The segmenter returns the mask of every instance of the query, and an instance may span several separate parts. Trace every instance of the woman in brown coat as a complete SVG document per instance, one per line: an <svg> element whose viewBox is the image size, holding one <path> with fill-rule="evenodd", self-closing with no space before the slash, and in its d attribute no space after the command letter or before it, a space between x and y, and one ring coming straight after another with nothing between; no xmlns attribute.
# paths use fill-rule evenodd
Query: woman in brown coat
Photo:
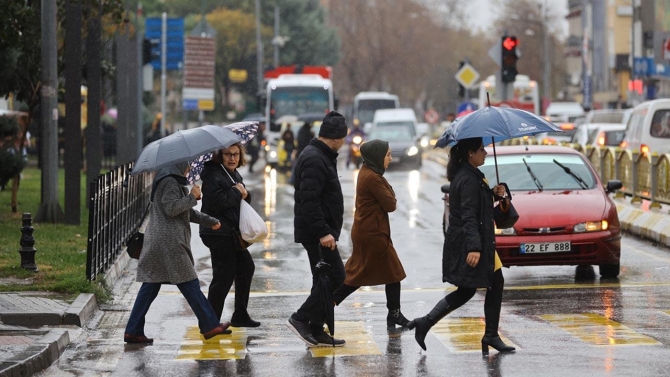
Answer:
<svg viewBox="0 0 670 377"><path fill-rule="evenodd" d="M371 286L385 284L388 311L387 327L404 326L409 322L400 311L400 302L401 282L406 276L405 272L392 243L388 213L396 210L396 200L394 191L383 175L392 158L388 142L380 140L371 140L361 145L361 153L364 163L359 173L356 190L356 210L351 233L352 237L353 251L345 266L346 277L343 285L333 293L334 303L338 306L345 298L362 286Z"/></svg>

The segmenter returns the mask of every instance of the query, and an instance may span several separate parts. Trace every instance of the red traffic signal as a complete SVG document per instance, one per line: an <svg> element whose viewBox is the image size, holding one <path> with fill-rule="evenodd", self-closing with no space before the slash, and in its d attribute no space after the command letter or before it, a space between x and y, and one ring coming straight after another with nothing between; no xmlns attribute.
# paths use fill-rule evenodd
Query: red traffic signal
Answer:
<svg viewBox="0 0 670 377"><path fill-rule="evenodd" d="M516 37L505 37L502 44L505 50L512 51L513 51L518 44L518 41Z"/></svg>

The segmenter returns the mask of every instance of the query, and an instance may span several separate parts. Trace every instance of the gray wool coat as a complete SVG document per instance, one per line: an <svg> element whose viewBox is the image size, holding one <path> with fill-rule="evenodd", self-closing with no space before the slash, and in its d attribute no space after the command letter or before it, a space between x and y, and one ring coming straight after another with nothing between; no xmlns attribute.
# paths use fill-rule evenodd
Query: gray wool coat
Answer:
<svg viewBox="0 0 670 377"><path fill-rule="evenodd" d="M178 284L197 279L197 274L194 268L194 261L190 247L191 239L190 221L196 223L210 227L219 222L217 219L192 209L197 203L196 197L188 193L187 188L183 186L174 178L170 176L159 181L149 213L150 218L147 226L141 255L139 261L136 281L141 282Z"/></svg>

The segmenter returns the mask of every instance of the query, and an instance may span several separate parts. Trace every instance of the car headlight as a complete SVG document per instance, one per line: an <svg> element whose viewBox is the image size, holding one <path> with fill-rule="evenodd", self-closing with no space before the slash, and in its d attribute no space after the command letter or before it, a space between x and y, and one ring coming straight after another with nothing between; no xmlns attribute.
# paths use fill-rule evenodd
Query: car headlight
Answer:
<svg viewBox="0 0 670 377"><path fill-rule="evenodd" d="M266 151L270 151L270 146L268 145L265 146L265 151L268 152Z"/></svg>
<svg viewBox="0 0 670 377"><path fill-rule="evenodd" d="M272 158L276 158L277 156L277 152L275 151L271 151L270 153L270 157Z"/></svg>
<svg viewBox="0 0 670 377"><path fill-rule="evenodd" d="M408 156L412 156L416 155L419 151L417 147L416 146L412 146L407 150L407 154Z"/></svg>
<svg viewBox="0 0 670 377"><path fill-rule="evenodd" d="M516 232L514 228L513 227L511 228L502 228L504 229L495 228L495 235L500 235L507 236L516 235Z"/></svg>
<svg viewBox="0 0 670 377"><path fill-rule="evenodd" d="M425 137L421 139L420 144L422 148L427 148L429 144L429 142L428 138L425 138Z"/></svg>
<svg viewBox="0 0 670 377"><path fill-rule="evenodd" d="M590 232L607 230L609 225L607 220L602 220L600 221L590 222L586 222L577 224L573 227L573 231L576 233Z"/></svg>

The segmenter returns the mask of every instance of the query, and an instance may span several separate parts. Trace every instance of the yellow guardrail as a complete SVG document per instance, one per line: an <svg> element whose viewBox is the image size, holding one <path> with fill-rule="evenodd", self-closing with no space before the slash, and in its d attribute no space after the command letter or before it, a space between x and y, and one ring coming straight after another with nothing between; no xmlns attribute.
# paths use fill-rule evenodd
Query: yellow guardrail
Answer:
<svg viewBox="0 0 670 377"><path fill-rule="evenodd" d="M581 152L589 159L603 182L614 179L620 180L624 187L616 193L619 198L625 195L632 197L631 203L638 203L645 199L650 200L650 208L661 208L661 203L670 205L670 154L664 154L660 155L656 153L645 154L635 150L623 149L619 147L596 147L589 146L583 147L579 144L573 143L566 143L565 145ZM516 138L501 142L500 145L535 145L539 144L535 138Z"/></svg>

